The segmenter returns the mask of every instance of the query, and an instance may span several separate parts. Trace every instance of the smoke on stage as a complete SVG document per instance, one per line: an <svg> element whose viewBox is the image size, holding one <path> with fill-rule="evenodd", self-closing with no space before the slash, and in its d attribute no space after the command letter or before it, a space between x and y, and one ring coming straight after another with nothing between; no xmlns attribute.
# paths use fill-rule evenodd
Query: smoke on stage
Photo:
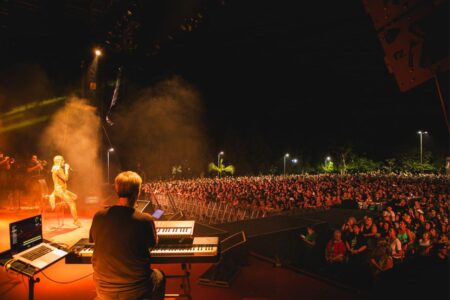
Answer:
<svg viewBox="0 0 450 300"><path fill-rule="evenodd" d="M120 155L123 162L127 163L126 169L135 169L137 163L140 163L141 167L149 180L160 178L178 178L199 176L207 165L207 143L204 130L203 113L203 104L199 92L190 84L178 77L174 77L158 83L152 87L142 91L132 105L122 106L121 110L115 115L115 124L111 131L113 140L117 150L114 155ZM172 174L175 166L176 172Z"/></svg>
<svg viewBox="0 0 450 300"><path fill-rule="evenodd" d="M101 143L101 133L100 129L101 123L95 107L88 104L87 100L75 97L71 97L61 109L54 114L48 126L44 131L41 137L40 144L41 152L51 154L52 157L58 154L62 155L73 170L70 175L68 189L76 193L79 197L78 201L79 209L82 208L84 201L87 197L102 197L102 187L104 181L99 154Z"/></svg>

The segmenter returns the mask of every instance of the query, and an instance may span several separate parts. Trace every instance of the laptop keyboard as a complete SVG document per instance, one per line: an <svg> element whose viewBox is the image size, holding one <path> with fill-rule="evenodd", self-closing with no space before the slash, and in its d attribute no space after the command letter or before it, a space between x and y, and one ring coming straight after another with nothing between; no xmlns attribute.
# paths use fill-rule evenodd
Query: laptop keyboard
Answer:
<svg viewBox="0 0 450 300"><path fill-rule="evenodd" d="M52 249L44 245L41 245L33 250L22 255L20 256L31 261L32 261L48 253L53 251Z"/></svg>

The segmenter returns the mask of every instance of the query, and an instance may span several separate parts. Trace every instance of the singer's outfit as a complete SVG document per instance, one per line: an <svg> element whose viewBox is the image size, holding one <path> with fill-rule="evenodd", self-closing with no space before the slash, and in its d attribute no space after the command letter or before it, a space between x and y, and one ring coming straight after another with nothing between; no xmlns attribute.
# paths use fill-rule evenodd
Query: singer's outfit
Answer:
<svg viewBox="0 0 450 300"><path fill-rule="evenodd" d="M68 205L70 209L71 214L74 220L74 223L78 223L78 219L76 203L77 195L71 191L67 190L67 183L69 176L62 167L58 165L54 165L52 168L52 177L54 185L54 192L50 195L49 200L52 210L56 209L55 208L55 197L58 197L64 200Z"/></svg>

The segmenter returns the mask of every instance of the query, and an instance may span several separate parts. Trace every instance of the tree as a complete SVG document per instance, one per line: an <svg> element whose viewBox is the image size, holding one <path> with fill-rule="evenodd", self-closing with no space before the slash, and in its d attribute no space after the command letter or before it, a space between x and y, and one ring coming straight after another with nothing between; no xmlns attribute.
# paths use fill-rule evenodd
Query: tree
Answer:
<svg viewBox="0 0 450 300"><path fill-rule="evenodd" d="M397 160L394 158L389 158L385 160L384 167L385 170L390 173L394 171L396 169L397 165Z"/></svg>
<svg viewBox="0 0 450 300"><path fill-rule="evenodd" d="M354 156L351 161L347 166L347 170L352 173L365 172L370 172L378 169L379 168L379 164L370 159L363 157L358 157Z"/></svg>
<svg viewBox="0 0 450 300"><path fill-rule="evenodd" d="M177 166L172 166L172 171L171 173L173 178L176 178L178 174L181 174L183 172L182 167L181 165L175 165Z"/></svg>
<svg viewBox="0 0 450 300"><path fill-rule="evenodd" d="M433 172L437 171L436 167L431 164L431 152L425 152L423 156L424 157L422 165L418 160L417 155L412 149L411 151L400 154L398 159L399 165L399 170L403 171L415 173Z"/></svg>
<svg viewBox="0 0 450 300"><path fill-rule="evenodd" d="M322 165L322 170L328 173L329 173L333 172L335 168L334 165L333 161L329 160Z"/></svg>
<svg viewBox="0 0 450 300"><path fill-rule="evenodd" d="M344 146L346 147L341 147L334 153L335 157L339 157L340 159L337 163L337 169L340 171L341 175L345 174L347 171L347 162L350 158L354 156L354 154L352 148L349 146Z"/></svg>
<svg viewBox="0 0 450 300"><path fill-rule="evenodd" d="M208 168L209 172L217 172L219 176L220 177L223 172L232 174L233 175L235 171L235 167L233 165L225 166L223 163L223 159L220 159L219 164L219 166L215 165L212 161L209 165Z"/></svg>

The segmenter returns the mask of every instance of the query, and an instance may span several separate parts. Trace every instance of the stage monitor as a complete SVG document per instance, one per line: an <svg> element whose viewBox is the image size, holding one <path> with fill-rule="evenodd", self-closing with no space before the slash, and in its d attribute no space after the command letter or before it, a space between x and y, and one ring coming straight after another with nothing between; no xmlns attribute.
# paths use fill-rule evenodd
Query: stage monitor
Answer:
<svg viewBox="0 0 450 300"><path fill-rule="evenodd" d="M230 250L235 248L240 245L245 243L246 241L246 236L244 232L245 231L240 231L222 240L220 244L221 248L221 253L224 254Z"/></svg>

